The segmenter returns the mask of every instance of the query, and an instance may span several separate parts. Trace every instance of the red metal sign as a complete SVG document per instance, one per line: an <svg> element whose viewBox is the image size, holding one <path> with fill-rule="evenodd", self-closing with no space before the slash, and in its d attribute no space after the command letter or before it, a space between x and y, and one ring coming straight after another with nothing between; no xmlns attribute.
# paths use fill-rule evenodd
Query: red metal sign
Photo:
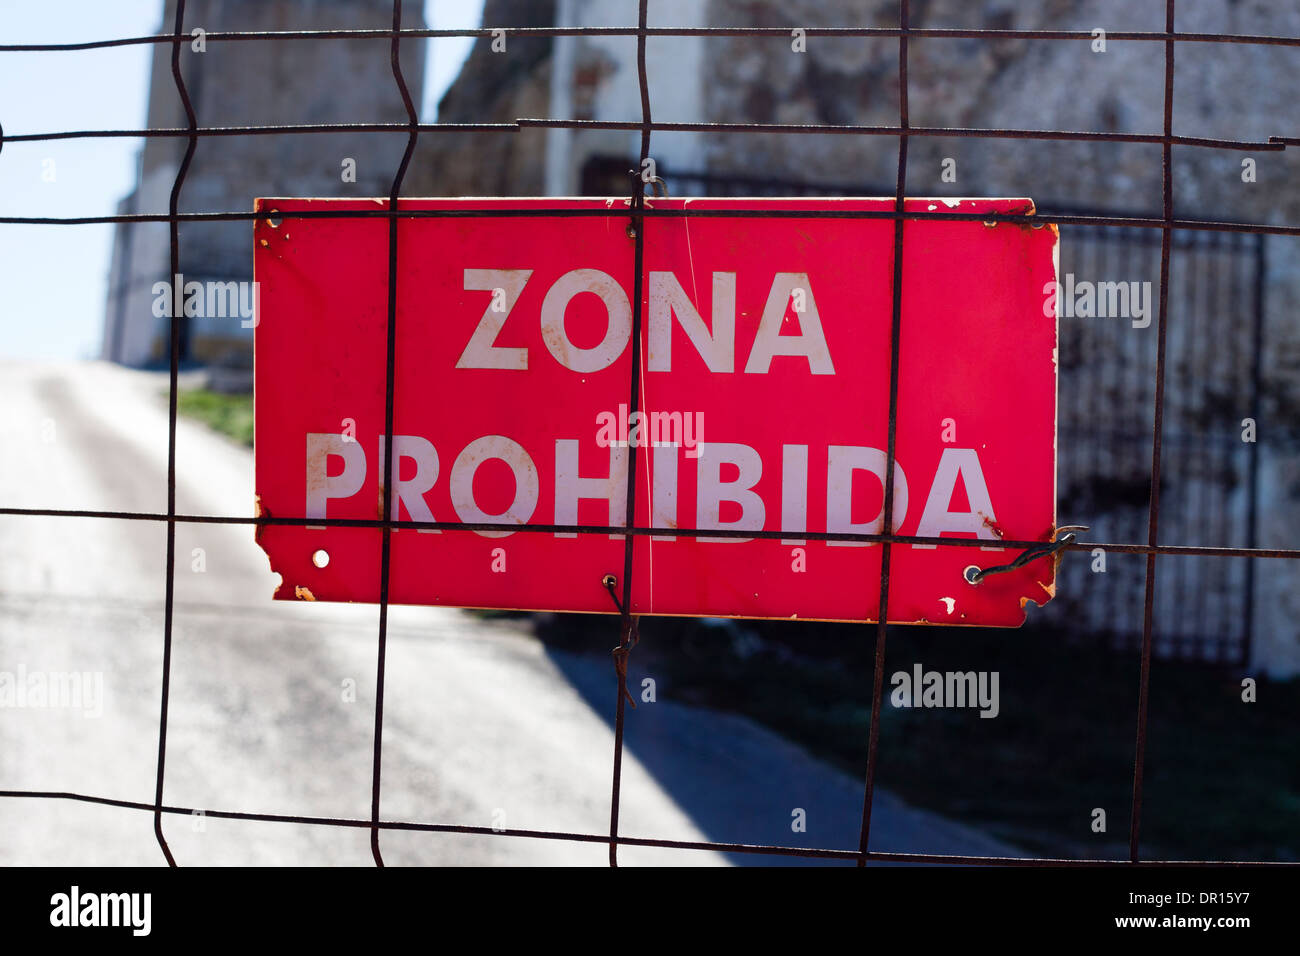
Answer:
<svg viewBox="0 0 1300 956"><path fill-rule="evenodd" d="M880 533L889 403L894 227L890 219L838 218L826 212L893 209L893 199L650 200L654 208L684 210L686 215L645 220L638 410L630 410L635 252L625 200L403 200L403 209L466 212L528 207L532 216L434 216L398 220L392 517L414 521L617 527L624 525L630 445L635 445L635 524L643 528L769 532L769 537L634 535L633 613L867 621L878 616L880 544L809 539L807 533ZM1010 223L909 220L904 229L894 514L897 534L1048 542L1055 531L1056 229ZM385 218L293 218L299 211L384 209L381 201L260 199L279 219L256 223L256 485L263 515L374 520L382 516L389 228ZM391 533L390 599L395 603L570 611L612 611L602 578L623 573L624 541L620 533L408 529ZM1016 626L1027 600L1045 604L1055 586L1051 559L969 585L964 568L1006 564L1015 551L899 543L891 549L890 621ZM378 601L381 531L377 528L267 525L258 536L282 582L277 599ZM908 210L1032 213L1028 200L908 200ZM731 217L721 212L760 209L785 213L775 218Z"/></svg>

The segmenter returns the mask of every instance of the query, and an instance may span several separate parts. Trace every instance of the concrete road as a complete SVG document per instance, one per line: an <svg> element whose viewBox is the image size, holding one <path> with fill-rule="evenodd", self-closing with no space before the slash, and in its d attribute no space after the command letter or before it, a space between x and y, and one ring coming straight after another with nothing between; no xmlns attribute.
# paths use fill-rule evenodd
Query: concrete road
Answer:
<svg viewBox="0 0 1300 956"><path fill-rule="evenodd" d="M369 819L377 615L375 607L270 601L276 581L248 526L177 525L176 589L165 803L185 807ZM482 621L455 610L395 607L390 614L385 708L382 815L387 819L599 833L608 831L615 684L609 657L548 651L521 622ZM161 681L166 525L160 522L0 515L0 789L65 790L149 803L154 797ZM856 848L862 785L746 720L672 702L671 687L659 686L658 701L629 712L622 792L622 832L628 835ZM162 512L166 509L166 378L98 364L30 365L0 362L0 506ZM160 864L150 813L61 801L0 798L0 864ZM180 864L371 865L368 830L227 820L195 815L163 818L170 846ZM600 845L488 836L384 832L380 842L389 864L604 864L608 849ZM251 453L193 422L178 425L178 512L248 516L253 500ZM1008 846L877 792L872 848L952 853L1015 854ZM619 852L622 863L687 865L772 862L772 858L626 847ZM40 702L39 687L61 687L60 707ZM806 832L790 828L796 809L805 811Z"/></svg>

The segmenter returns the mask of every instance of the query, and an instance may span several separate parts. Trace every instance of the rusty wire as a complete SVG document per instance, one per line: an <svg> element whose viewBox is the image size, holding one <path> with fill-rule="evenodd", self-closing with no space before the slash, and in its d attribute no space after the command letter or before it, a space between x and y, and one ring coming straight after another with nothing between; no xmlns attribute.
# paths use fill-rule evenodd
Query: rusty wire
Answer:
<svg viewBox="0 0 1300 956"><path fill-rule="evenodd" d="M1300 236L1300 225L1175 217L1171 164L1173 146L1240 151L1276 151L1300 144L1300 138L1274 134L1262 142L1173 134L1174 51L1178 42L1300 47L1300 37L1175 32L1175 0L1166 0L1165 31L1113 31L1108 38L1164 44L1164 127L1158 134L1060 130L912 127L908 120L908 49L912 40L974 39L983 40L1087 41L1090 30L922 29L910 27L910 0L900 0L898 28L803 27L806 36L898 39L899 125L692 123L652 121L645 55L648 37L790 36L786 27L648 27L647 0L639 0L636 28L567 27L442 30L401 28L403 0L393 0L392 30L238 31L206 33L207 42L388 39L393 76L409 122L201 127L180 71L186 0L177 0L172 33L67 43L0 44L0 52L62 52L148 44L171 44L171 75L188 122L184 128L68 130L7 135L0 125L0 151L9 143L95 138L185 138L186 149L172 187L167 212L75 217L0 217L0 224L63 225L153 222L169 223L171 273L179 272L179 223L281 218L387 218L389 239L384 444L390 461L394 416L398 219L433 217L464 218L610 216L610 210L509 208L466 210L400 209L401 189L418 137L423 134L512 132L529 127L640 131L640 159L648 158L652 132L665 131L849 135L898 138L895 202L893 210L661 210L645 205L642 181L636 178L625 210L636 238L630 410L638 409L644 218L672 217L889 219L894 222L890 392L883 534L800 533L811 540L868 542L883 545L860 845L854 849L672 840L625 836L618 833L627 659L638 633L631 607L633 539L638 535L773 538L786 532L648 528L634 525L636 482L629 482L624 526L428 522L392 519L390 482L385 482L383 519L195 515L176 512L176 433L181 324L174 315L170 324L168 469L166 512L0 507L0 515L166 522L167 542L162 674L155 795L152 804L65 791L0 790L0 798L55 799L152 812L156 839L169 865L177 865L163 834L162 817L198 811L163 803L174 605L175 535L176 524L306 525L380 529L382 541L371 815L367 820L204 809L213 818L369 829L374 863L384 865L378 837L383 830L456 833L608 844L610 865L617 865L618 846L657 847L857 862L1032 866L1183 865L1267 865L1248 861L1142 861L1139 853L1157 555L1181 555L1296 560L1300 549L1236 548L1160 545L1158 539L1170 253L1176 230ZM1060 540L1052 552L1101 549L1147 556L1128 860L980 857L870 850L869 841L878 747L892 544L921 544L1035 551L1044 541L952 539L896 534L892 528L901 320L903 224L906 220L1044 222L1044 216L904 210L908 142L913 137L980 138L1141 143L1162 145L1162 215L1050 215L1050 222L1069 225L1122 226L1161 230L1161 251L1155 408L1152 429L1152 465L1147 543ZM380 813L385 657L392 532L401 528L625 535L623 576L604 582L620 619L610 827L607 834L479 827L452 823L386 820ZM400 40L442 37L492 37L495 31L518 37L634 36L642 118L638 122L521 118L512 123L419 123L400 62ZM236 211L180 213L178 200L200 138L287 134L399 132L409 136L385 209L283 213ZM628 472L635 473L636 446Z"/></svg>

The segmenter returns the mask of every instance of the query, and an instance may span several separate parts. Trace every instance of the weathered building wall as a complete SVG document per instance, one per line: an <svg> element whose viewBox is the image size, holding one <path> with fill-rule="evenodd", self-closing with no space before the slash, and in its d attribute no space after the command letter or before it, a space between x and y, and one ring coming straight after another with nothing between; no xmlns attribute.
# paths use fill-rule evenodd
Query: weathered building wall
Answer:
<svg viewBox="0 0 1300 956"><path fill-rule="evenodd" d="M451 132L422 136L415 153L421 188L408 190L412 195L455 196L474 195L493 196L538 195L544 191L545 130L529 129L516 132ZM489 41L477 40L459 76L439 103L438 118L440 123L513 123L518 117L543 117L549 115L552 38L508 38L504 52L493 52ZM543 27L555 25L555 0L486 0L483 26Z"/></svg>
<svg viewBox="0 0 1300 956"><path fill-rule="evenodd" d="M187 42L181 48L182 73L200 126L211 127L408 121L391 69L388 39L212 41L199 53ZM408 137L404 132L213 136L200 139L180 196L181 212L251 211L255 196L387 196ZM115 241L106 317L104 357L135 366L167 360L168 319L153 316L153 283L169 279L169 229L166 223L120 224ZM392 5L386 0L193 0L186 5L185 31L276 31L344 28L391 29ZM252 222L181 223L179 237L181 269L187 280L252 280ZM188 140L180 138L148 138L142 151L140 188L121 202L120 212L163 213ZM251 355L252 328L243 328L240 316L190 318L190 357L204 362ZM159 44L154 49L149 110L149 128L184 127L187 121L171 75L171 44ZM423 83L425 43L410 40L402 45L402 68L413 98L418 105ZM418 4L407 4L403 27L424 27ZM168 0L159 33L173 30L174 0ZM342 181L343 159L356 160L356 182Z"/></svg>

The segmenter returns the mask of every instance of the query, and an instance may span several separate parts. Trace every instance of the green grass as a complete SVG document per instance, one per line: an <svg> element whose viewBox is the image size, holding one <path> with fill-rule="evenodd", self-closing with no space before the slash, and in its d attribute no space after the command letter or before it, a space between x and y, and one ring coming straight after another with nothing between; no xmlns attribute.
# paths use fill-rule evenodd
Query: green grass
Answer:
<svg viewBox="0 0 1300 956"><path fill-rule="evenodd" d="M197 420L247 446L252 447L254 430L253 399L251 394L230 395L203 389L191 389L178 392L178 413Z"/></svg>

